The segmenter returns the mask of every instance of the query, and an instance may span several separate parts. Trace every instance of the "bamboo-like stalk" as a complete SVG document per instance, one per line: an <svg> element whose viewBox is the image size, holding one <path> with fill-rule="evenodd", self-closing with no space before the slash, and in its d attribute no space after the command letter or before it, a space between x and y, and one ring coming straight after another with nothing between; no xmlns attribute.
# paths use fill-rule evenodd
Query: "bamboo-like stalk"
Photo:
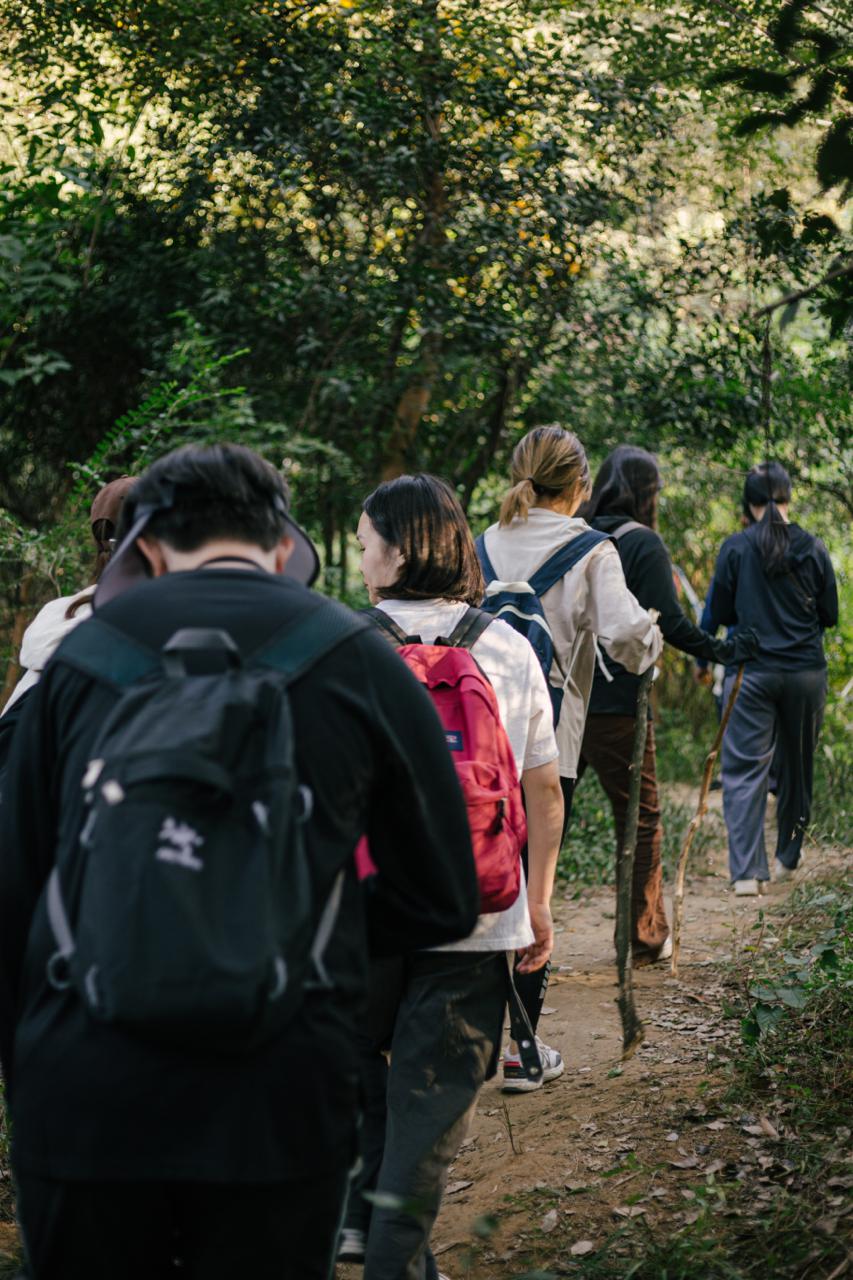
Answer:
<svg viewBox="0 0 853 1280"><path fill-rule="evenodd" d="M731 690L711 748L706 758L696 813L691 820L684 838L677 865L673 903L673 941L671 965L671 975L677 976L682 929L685 877L689 852L696 833L707 810L707 800L714 771L725 731L742 683L744 667L741 662Z"/></svg>
<svg viewBox="0 0 853 1280"><path fill-rule="evenodd" d="M648 732L648 707L650 688L655 673L652 665L641 677L638 693L624 837L617 859L616 947L619 991L618 1002L623 1034L623 1060L629 1059L644 1040L644 1028L635 1008L632 975L631 938L632 928L632 889L634 860L638 826L642 769Z"/></svg>

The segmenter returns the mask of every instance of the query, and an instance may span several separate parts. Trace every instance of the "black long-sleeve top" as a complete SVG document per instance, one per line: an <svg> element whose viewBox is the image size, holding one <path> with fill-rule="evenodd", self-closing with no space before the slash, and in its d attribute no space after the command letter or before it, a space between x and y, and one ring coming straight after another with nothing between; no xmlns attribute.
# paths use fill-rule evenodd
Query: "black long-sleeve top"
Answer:
<svg viewBox="0 0 853 1280"><path fill-rule="evenodd" d="M838 596L834 570L826 548L822 541L792 522L789 528L788 571L772 577L766 575L757 542L761 526L754 525L729 537L720 549L709 594L709 623L715 629L720 626L753 627L759 638L759 652L752 661L753 669L781 670L823 668L826 664L822 638L824 629L838 625Z"/></svg>
<svg viewBox="0 0 853 1280"><path fill-rule="evenodd" d="M659 613L658 624L667 643L689 655L714 661L724 661L731 649L728 641L715 639L692 623L682 610L675 591L672 563L664 542L657 532L644 526L631 530L616 542L628 588L644 608L655 608ZM594 678L588 714L635 715L639 678L602 653L610 681L598 666ZM610 535L631 519L627 514L614 514L593 519L592 526Z"/></svg>
<svg viewBox="0 0 853 1280"><path fill-rule="evenodd" d="M347 870L340 916L325 959L337 989L309 995L287 1031L257 1052L224 1056L165 1048L93 1020L73 992L58 993L46 983L45 965L54 947L46 915L44 887L57 857L72 871L68 904L73 922L75 865L83 802L81 780L97 732L121 692L70 667L58 650L31 696L15 731L0 806L0 1048L11 1101L15 1168L46 1178L271 1182L322 1171L354 1151L357 1108L356 1036L366 987L367 933L377 953L414 949L459 939L475 928L479 902L466 810L441 725L430 700L383 637L370 629L339 645L291 688L297 771L316 799L305 839L321 901L342 867ZM157 649L181 626L225 628L247 654L299 612L307 590L259 570L209 569L168 575L127 592L99 612L104 621ZM378 871L366 910L352 859L354 845L366 831Z"/></svg>

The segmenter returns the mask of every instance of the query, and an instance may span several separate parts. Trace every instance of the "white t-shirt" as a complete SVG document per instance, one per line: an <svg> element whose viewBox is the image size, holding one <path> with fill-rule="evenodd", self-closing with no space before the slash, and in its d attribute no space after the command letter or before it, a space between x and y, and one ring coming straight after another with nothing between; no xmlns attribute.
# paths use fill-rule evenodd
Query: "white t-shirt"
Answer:
<svg viewBox="0 0 853 1280"><path fill-rule="evenodd" d="M557 759L558 753L552 722L552 703L539 663L528 641L501 620L495 620L474 644L471 651L495 690L502 721L512 749L519 775L525 770L541 766ZM507 911L481 915L473 932L467 939L438 949L456 951L491 951L514 950L531 944L535 940L528 916L526 887L523 875L521 891L515 903ZM464 603L442 600L414 601L382 601L379 605L407 635L418 635L424 644L430 644L439 636L448 637L468 609Z"/></svg>
<svg viewBox="0 0 853 1280"><path fill-rule="evenodd" d="M564 693L557 729L561 776L575 778L596 661L596 639L614 660L639 675L655 662L663 647L662 634L627 587L618 552L611 541L600 544L542 596L542 606L554 640L554 662L550 676L551 684L563 687ZM527 520L516 518L508 526L492 525L485 533L485 547L499 580L507 582L526 581L559 549L590 528L583 519L563 515L546 508L532 507Z"/></svg>

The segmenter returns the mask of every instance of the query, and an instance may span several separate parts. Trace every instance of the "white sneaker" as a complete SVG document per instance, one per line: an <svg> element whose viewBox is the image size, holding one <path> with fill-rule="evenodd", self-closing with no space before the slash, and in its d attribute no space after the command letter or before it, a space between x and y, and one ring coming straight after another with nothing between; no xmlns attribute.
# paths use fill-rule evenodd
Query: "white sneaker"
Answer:
<svg viewBox="0 0 853 1280"><path fill-rule="evenodd" d="M542 1069L542 1076L536 1080L530 1080L525 1074L520 1055L506 1050L503 1057L503 1092L528 1092L541 1088L544 1082L558 1078L564 1071L564 1065L560 1052L546 1045L537 1035L536 1044L539 1052Z"/></svg>
<svg viewBox="0 0 853 1280"><path fill-rule="evenodd" d="M802 865L802 857L796 867L791 868L782 863L779 858L775 858L774 869L774 879L778 882L783 882L792 879L800 869Z"/></svg>
<svg viewBox="0 0 853 1280"><path fill-rule="evenodd" d="M343 1263L364 1263L366 1247L365 1233L360 1229L344 1227L341 1232L337 1254L337 1261Z"/></svg>
<svg viewBox="0 0 853 1280"><path fill-rule="evenodd" d="M672 936L669 934L661 946L656 958L656 962L658 962L672 958L673 945Z"/></svg>
<svg viewBox="0 0 853 1280"><path fill-rule="evenodd" d="M760 888L759 881L755 878L748 878L744 879L735 880L733 885L735 896L758 896L760 892Z"/></svg>

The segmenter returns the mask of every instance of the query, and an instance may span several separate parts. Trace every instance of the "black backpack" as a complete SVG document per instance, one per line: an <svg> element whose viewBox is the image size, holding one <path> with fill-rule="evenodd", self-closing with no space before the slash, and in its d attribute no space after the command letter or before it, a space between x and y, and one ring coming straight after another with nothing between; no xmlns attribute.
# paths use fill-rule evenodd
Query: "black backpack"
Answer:
<svg viewBox="0 0 853 1280"><path fill-rule="evenodd" d="M233 1051L251 1050L277 1034L295 1014L307 988L332 986L323 961L342 897L344 870L340 871L325 902L318 902L303 835L312 813L312 794L296 777L288 687L341 642L370 624L320 599L314 607L277 632L245 665L227 631L179 630L158 654L96 618L76 629L62 645L61 660L124 689L102 727L82 781L87 811L74 860L77 904L72 923L65 905L60 864L54 868L47 886L47 914L57 947L48 964L48 980L58 989L73 987L94 1019L168 1043Z"/></svg>

